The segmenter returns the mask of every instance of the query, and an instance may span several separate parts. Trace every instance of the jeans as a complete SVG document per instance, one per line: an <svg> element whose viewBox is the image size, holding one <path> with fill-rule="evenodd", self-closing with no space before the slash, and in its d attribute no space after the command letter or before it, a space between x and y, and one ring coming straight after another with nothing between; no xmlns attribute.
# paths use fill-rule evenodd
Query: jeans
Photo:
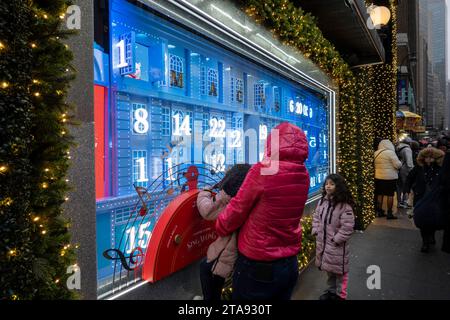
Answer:
<svg viewBox="0 0 450 320"><path fill-rule="evenodd" d="M328 287L327 291L329 292L337 295L343 299L347 299L348 274L349 273L345 273L342 275L338 275L333 273L327 272L328 278L327 283Z"/></svg>
<svg viewBox="0 0 450 320"><path fill-rule="evenodd" d="M397 182L397 200L398 204L407 204L408 200L408 191L406 185L406 179L403 179L399 178Z"/></svg>
<svg viewBox="0 0 450 320"><path fill-rule="evenodd" d="M296 256L281 259L270 262L255 261L251 260L240 254L236 262L233 277L233 289L232 300L290 300L293 290L296 285L298 277L298 264Z"/></svg>
<svg viewBox="0 0 450 320"><path fill-rule="evenodd" d="M225 282L225 279L219 276L212 273L212 267L215 261L209 262L205 259L200 263L200 277L202 288L204 300L209 301L220 301L223 287Z"/></svg>

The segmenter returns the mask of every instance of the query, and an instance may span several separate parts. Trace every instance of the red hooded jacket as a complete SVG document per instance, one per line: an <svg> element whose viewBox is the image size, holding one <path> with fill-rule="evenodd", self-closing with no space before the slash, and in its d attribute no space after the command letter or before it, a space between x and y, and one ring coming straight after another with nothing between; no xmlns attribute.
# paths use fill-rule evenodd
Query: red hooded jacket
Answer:
<svg viewBox="0 0 450 320"><path fill-rule="evenodd" d="M239 228L238 245L239 252L250 259L260 261L271 261L295 255L301 250L301 228L300 221L308 194L309 186L309 175L304 164L308 154L308 143L305 135L299 128L294 125L284 122L276 127L279 131L279 139L274 139L274 143L271 143L274 134L273 130L267 139L265 156L262 162L255 164L248 173L237 195L232 199L216 221L216 231L221 236L227 236ZM277 168L274 173L267 168Z"/></svg>

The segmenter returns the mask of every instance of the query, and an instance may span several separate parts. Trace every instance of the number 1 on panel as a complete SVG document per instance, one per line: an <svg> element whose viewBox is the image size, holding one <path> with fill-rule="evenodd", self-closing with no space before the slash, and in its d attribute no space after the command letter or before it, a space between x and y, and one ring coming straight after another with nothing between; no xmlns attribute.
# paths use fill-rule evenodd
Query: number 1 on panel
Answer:
<svg viewBox="0 0 450 320"><path fill-rule="evenodd" d="M127 254L131 254L135 247L136 235L136 231L135 227L132 227L126 230L126 234L129 234L129 240L128 242L129 246L127 251L126 252Z"/></svg>
<svg viewBox="0 0 450 320"><path fill-rule="evenodd" d="M146 178L145 167L145 158L142 157L142 158L137 159L136 162L138 163L139 169L138 167L139 172L139 176L137 180L137 182L147 182L148 180L148 178Z"/></svg>
<svg viewBox="0 0 450 320"><path fill-rule="evenodd" d="M127 67L128 65L127 60L126 62L125 51L125 42L126 41L122 40L115 46L119 48L119 65L116 66L119 68Z"/></svg>
<svg viewBox="0 0 450 320"><path fill-rule="evenodd" d="M171 181L175 181L176 179L173 174L173 161L171 157L169 157L168 159L167 157L168 177L167 176L166 180Z"/></svg>

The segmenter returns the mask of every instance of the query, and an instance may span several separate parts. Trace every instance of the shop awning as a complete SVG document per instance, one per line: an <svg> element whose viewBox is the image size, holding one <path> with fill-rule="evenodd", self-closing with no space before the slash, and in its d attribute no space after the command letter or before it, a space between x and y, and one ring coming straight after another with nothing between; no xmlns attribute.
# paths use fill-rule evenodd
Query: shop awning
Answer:
<svg viewBox="0 0 450 320"><path fill-rule="evenodd" d="M421 124L422 117L419 115L409 111L403 111L400 110L396 111L396 119L397 119L396 123L397 129L415 132L423 132L423 127Z"/></svg>
<svg viewBox="0 0 450 320"><path fill-rule="evenodd" d="M421 116L412 112L408 111L396 111L396 117L399 118L412 118L421 119Z"/></svg>

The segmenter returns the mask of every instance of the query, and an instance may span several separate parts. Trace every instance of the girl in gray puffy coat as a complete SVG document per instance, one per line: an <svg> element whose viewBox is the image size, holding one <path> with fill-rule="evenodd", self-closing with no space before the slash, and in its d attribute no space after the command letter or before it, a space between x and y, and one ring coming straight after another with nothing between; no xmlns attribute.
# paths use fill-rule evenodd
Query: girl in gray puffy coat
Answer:
<svg viewBox="0 0 450 320"><path fill-rule="evenodd" d="M347 296L347 289L349 265L349 250L348 241L353 233L354 225L354 216L353 212L354 202L350 192L343 177L337 174L331 174L326 179L324 184L322 197L313 215L313 224L312 233L316 238L316 265L319 269L328 273L328 288L319 300L345 300Z"/></svg>

